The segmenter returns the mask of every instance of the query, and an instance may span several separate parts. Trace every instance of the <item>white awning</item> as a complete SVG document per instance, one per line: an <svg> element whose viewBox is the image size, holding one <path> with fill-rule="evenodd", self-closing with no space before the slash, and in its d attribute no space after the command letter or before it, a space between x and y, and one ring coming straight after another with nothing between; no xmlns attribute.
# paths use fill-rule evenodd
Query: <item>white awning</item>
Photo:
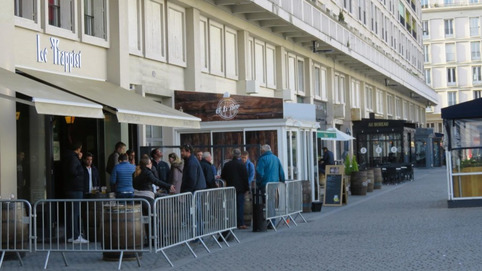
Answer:
<svg viewBox="0 0 482 271"><path fill-rule="evenodd" d="M199 129L201 119L179 111L170 107L161 104L151 99L137 94L133 92L108 82L49 73L22 68L21 71L41 80L49 83L77 95L102 104L107 107L107 110L114 110L119 122L124 123L142 124L149 125L188 128L195 128Z"/></svg>
<svg viewBox="0 0 482 271"><path fill-rule="evenodd" d="M21 99L8 95L0 94L1 97L28 104L34 106L38 114L43 114L63 116L71 116L91 118L104 118L102 106L98 104L65 92L38 82L10 71L0 68L0 88L21 93L29 97L28 99Z"/></svg>
<svg viewBox="0 0 482 271"><path fill-rule="evenodd" d="M323 140L338 141L347 141L355 139L355 138L335 128L329 128L325 131L318 131L317 133L317 137Z"/></svg>

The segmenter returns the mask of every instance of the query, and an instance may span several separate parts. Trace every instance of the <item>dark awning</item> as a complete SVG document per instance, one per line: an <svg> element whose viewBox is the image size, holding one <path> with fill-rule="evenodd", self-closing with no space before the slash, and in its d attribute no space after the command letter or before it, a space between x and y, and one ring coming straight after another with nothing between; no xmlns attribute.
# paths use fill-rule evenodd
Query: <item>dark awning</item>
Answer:
<svg viewBox="0 0 482 271"><path fill-rule="evenodd" d="M478 98L471 101L466 102L447 107L441 110L442 115L442 119L452 119L475 118L482 118L482 98Z"/></svg>

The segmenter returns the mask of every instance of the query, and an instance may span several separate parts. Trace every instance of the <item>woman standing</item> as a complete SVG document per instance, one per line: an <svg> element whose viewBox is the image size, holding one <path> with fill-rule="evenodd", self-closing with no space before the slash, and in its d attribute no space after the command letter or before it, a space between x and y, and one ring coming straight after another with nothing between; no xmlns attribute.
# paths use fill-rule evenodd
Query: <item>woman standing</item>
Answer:
<svg viewBox="0 0 482 271"><path fill-rule="evenodd" d="M170 172L169 176L168 181L170 184L174 185L176 193L179 193L181 188L182 180L183 169L184 165L182 161L179 156L175 153L170 153L168 156L170 164L171 164Z"/></svg>
<svg viewBox="0 0 482 271"><path fill-rule="evenodd" d="M135 197L145 198L152 206L154 202L155 195L152 189L152 185L154 184L160 187L164 188L172 193L176 191L173 184L171 185L156 178L151 170L152 164L150 159L144 156L140 161L138 169L134 173L133 186L135 190ZM143 206L143 213L147 213L147 206Z"/></svg>

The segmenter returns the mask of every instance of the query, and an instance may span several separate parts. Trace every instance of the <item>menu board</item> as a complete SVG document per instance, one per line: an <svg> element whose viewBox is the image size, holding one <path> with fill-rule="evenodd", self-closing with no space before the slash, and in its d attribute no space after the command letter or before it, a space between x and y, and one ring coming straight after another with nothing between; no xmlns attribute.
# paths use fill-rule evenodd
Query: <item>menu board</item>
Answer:
<svg viewBox="0 0 482 271"><path fill-rule="evenodd" d="M346 197L346 193L344 193L344 183L343 178L344 166L326 166L325 173L326 171L325 178L326 181L325 184L324 198L323 205L328 206L341 206L347 200L342 197Z"/></svg>

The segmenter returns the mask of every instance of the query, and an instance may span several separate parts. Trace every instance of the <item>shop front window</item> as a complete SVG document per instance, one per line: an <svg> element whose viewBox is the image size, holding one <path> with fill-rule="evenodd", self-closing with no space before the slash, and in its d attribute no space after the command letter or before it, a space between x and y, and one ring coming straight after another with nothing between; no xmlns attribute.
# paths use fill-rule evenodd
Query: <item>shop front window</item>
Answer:
<svg viewBox="0 0 482 271"><path fill-rule="evenodd" d="M298 132L296 131L287 131L287 141L288 147L287 145L288 155L288 170L287 168L288 174L287 179L293 180L297 180L299 175L298 168L298 154L297 150L298 142Z"/></svg>

